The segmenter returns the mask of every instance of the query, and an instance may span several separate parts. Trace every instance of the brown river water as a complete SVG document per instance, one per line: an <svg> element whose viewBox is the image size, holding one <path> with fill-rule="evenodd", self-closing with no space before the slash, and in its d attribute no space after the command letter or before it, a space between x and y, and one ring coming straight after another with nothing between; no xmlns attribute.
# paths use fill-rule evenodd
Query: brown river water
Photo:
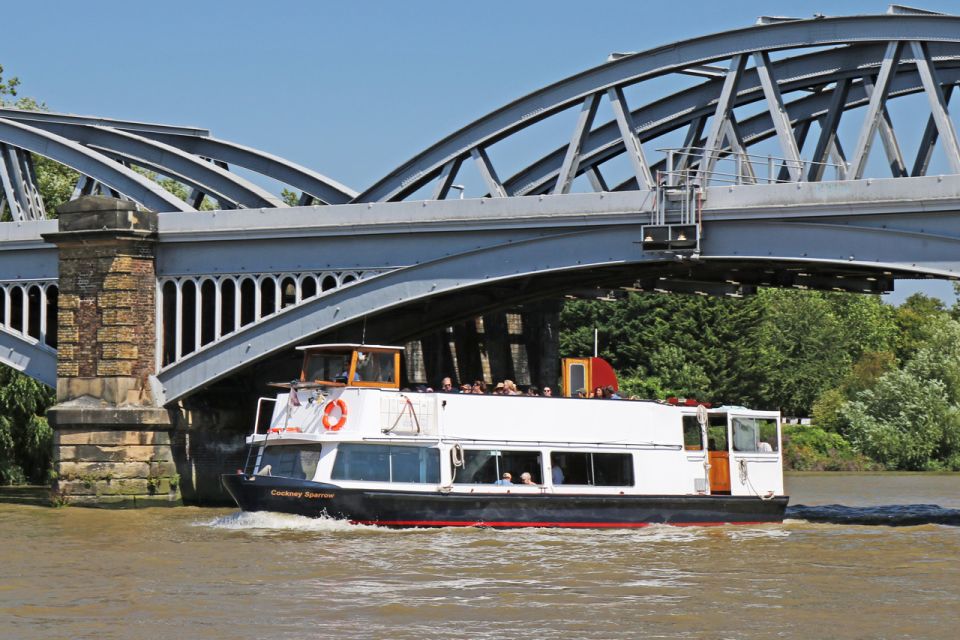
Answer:
<svg viewBox="0 0 960 640"><path fill-rule="evenodd" d="M389 530L273 514L242 514L230 509L181 508L116 511L0 505L0 638L272 638L959 638L960 627L960 475L826 474L787 476L791 504L845 506L808 512L811 518L871 514L897 524L897 514L931 514L930 520L955 524L863 525L790 519L781 525L673 528L657 525L639 530Z"/></svg>

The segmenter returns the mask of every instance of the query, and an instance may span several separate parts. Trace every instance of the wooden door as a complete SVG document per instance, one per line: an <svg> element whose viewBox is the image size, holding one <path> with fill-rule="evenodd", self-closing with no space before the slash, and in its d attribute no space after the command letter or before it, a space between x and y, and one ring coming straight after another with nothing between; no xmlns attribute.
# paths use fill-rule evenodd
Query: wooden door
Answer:
<svg viewBox="0 0 960 640"><path fill-rule="evenodd" d="M710 469L709 478L711 493L722 493L729 494L731 490L729 458L729 453L726 451L709 451L709 455Z"/></svg>

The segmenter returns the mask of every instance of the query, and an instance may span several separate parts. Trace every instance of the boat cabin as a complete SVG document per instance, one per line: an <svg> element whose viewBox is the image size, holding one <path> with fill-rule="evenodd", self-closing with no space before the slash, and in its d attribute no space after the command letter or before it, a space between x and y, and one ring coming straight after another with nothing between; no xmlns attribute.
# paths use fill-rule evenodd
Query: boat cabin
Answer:
<svg viewBox="0 0 960 640"><path fill-rule="evenodd" d="M298 347L304 354L300 377L300 381L306 385L344 386L400 389L400 357L403 347L375 345L345 344L329 344Z"/></svg>

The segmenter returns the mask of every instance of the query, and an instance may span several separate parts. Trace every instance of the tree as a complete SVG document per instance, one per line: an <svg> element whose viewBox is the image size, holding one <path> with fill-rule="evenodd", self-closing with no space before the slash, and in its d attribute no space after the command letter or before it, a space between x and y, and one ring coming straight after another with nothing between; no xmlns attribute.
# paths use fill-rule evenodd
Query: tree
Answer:
<svg viewBox="0 0 960 640"><path fill-rule="evenodd" d="M54 399L52 390L24 375L6 366L0 366L0 484L15 484L29 481L38 483L47 481L47 474L50 467L52 451L52 432L43 415Z"/></svg>
<svg viewBox="0 0 960 640"><path fill-rule="evenodd" d="M945 384L937 380L924 380L907 370L896 370L884 374L873 389L866 389L840 410L846 424L845 433L854 447L890 469L923 470L940 467L943 456L953 454L960 432L960 410L948 401Z"/></svg>

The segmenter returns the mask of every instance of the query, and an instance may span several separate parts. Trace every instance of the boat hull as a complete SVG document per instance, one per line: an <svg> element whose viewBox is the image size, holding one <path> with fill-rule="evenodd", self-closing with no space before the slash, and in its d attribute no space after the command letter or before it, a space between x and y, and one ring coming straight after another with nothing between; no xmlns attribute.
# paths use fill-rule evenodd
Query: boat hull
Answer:
<svg viewBox="0 0 960 640"><path fill-rule="evenodd" d="M423 527L476 526L502 528L530 527L627 528L658 524L698 526L708 525L772 523L782 522L788 499L785 495L765 500L751 496L649 495L609 495L474 493L411 492L341 488L336 485L269 476L249 477L237 474L221 476L223 484L242 510L280 512L312 517L327 517L365 524L393 527Z"/></svg>

